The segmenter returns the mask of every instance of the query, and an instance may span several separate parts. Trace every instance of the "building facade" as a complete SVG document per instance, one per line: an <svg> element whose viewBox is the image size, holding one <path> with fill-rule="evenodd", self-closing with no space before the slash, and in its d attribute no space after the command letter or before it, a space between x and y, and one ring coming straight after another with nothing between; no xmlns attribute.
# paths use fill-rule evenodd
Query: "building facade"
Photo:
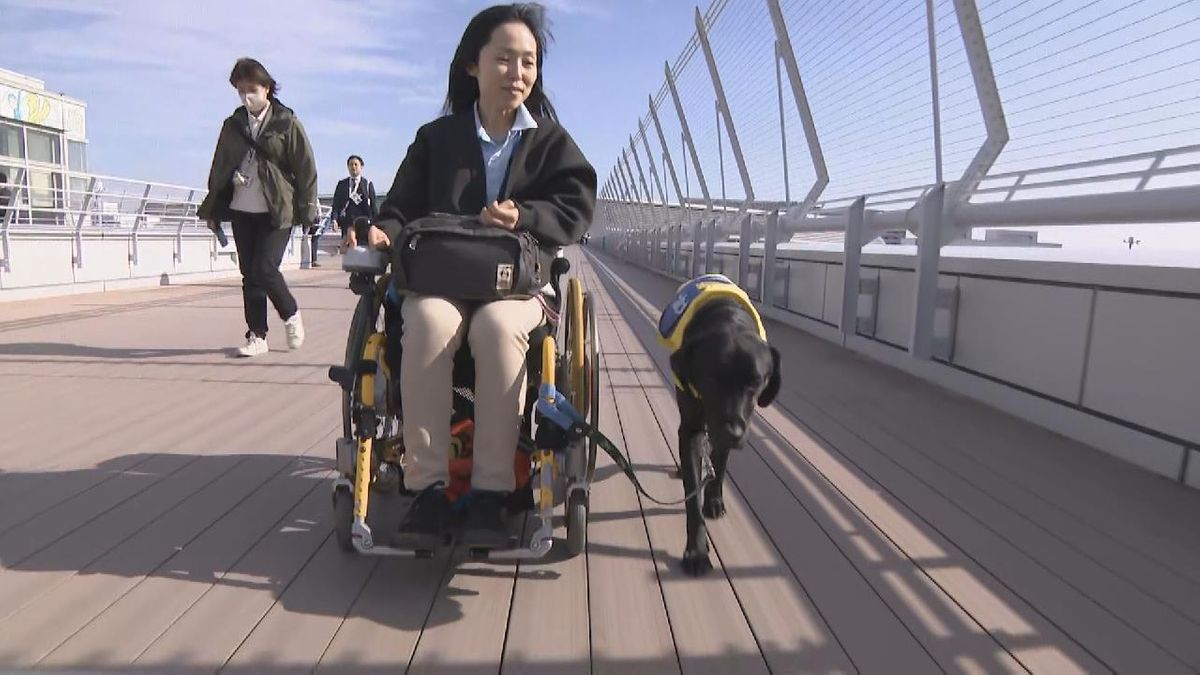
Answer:
<svg viewBox="0 0 1200 675"><path fill-rule="evenodd" d="M47 90L42 81L0 68L0 172L6 180L0 182L0 189L8 193L8 217L15 220L60 221L63 213L80 201L87 188L86 174L88 170L85 103Z"/></svg>

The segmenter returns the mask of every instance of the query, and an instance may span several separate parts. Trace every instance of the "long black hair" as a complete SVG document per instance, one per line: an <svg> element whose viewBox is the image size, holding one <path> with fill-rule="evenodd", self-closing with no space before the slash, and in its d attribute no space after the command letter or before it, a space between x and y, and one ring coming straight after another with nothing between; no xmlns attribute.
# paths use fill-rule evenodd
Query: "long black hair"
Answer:
<svg viewBox="0 0 1200 675"><path fill-rule="evenodd" d="M557 119L556 113L543 89L543 69L547 42L553 39L546 22L544 7L538 3L514 3L493 6L480 12L469 22L459 43L449 69L448 88L443 110L445 114L469 112L480 95L478 80L466 71L470 65L478 64L479 54L490 40L494 30L501 25L512 22L522 22L530 29L536 41L537 78L524 104L532 113L551 119Z"/></svg>
<svg viewBox="0 0 1200 675"><path fill-rule="evenodd" d="M229 80L230 84L235 87L242 81L247 81L265 87L268 91L268 99L278 102L277 95L281 88L279 84L270 74L262 63L255 59L244 57L237 60L232 69Z"/></svg>

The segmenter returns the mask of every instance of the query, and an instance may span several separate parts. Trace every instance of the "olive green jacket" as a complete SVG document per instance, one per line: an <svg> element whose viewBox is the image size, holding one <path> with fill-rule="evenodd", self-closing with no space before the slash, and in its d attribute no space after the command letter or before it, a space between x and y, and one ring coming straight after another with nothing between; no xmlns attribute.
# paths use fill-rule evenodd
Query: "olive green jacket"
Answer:
<svg viewBox="0 0 1200 675"><path fill-rule="evenodd" d="M298 225L308 226L318 218L317 175L313 150L302 125L295 113L276 99L272 99L270 113L256 140L267 156L259 155L257 178L261 181L273 224L282 229ZM231 217L230 203L233 196L233 176L252 147L242 132L249 134L249 118L245 107L239 107L224 121L218 139L208 180L208 193L197 210L199 218L211 222L229 221Z"/></svg>

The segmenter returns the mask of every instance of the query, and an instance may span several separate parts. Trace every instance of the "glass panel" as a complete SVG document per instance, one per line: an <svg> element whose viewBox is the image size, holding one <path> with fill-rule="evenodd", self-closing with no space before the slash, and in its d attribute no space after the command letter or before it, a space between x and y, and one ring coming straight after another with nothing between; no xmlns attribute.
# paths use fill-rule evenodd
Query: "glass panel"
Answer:
<svg viewBox="0 0 1200 675"><path fill-rule="evenodd" d="M69 181L70 197L69 201L71 210L77 211L82 209L89 183L89 179L85 177L71 177Z"/></svg>
<svg viewBox="0 0 1200 675"><path fill-rule="evenodd" d="M83 173L87 173L87 147L86 143L75 141L68 141L68 154L69 168L72 172Z"/></svg>
<svg viewBox="0 0 1200 675"><path fill-rule="evenodd" d="M34 170L30 172L30 205L36 209L53 209L58 207L62 184L62 174Z"/></svg>
<svg viewBox="0 0 1200 675"><path fill-rule="evenodd" d="M61 149L59 136L32 129L28 129L28 154L31 161L53 164L58 164L61 160Z"/></svg>
<svg viewBox="0 0 1200 675"><path fill-rule="evenodd" d="M22 138L23 136L21 128L16 126L0 123L0 156L4 156L16 158L24 158Z"/></svg>

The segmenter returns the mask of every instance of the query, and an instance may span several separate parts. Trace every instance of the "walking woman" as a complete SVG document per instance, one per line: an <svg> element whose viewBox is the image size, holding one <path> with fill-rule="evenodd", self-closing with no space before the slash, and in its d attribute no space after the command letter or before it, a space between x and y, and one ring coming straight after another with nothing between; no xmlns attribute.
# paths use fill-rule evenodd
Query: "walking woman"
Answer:
<svg viewBox="0 0 1200 675"><path fill-rule="evenodd" d="M280 87L260 62L244 57L235 63L229 79L243 103L225 120L220 132L208 180L209 191L199 208L199 216L215 230L224 221L231 221L243 284L244 311L247 328L245 344L238 348L238 354L248 358L269 352L266 338L268 330L267 302L268 297L284 323L289 349L299 349L305 336L300 310L279 268L295 225L307 226L318 218L316 166L311 145L297 116L276 97Z"/></svg>
<svg viewBox="0 0 1200 675"><path fill-rule="evenodd" d="M419 128L367 238L370 246L388 247L407 223L432 213L475 215L487 226L531 233L544 248L574 244L590 227L595 205L596 172L558 121L544 90L542 75L546 38L541 5L513 4L490 7L474 17L466 28L451 65L444 117ZM475 360L475 425L471 498L464 533L464 545L481 548L502 547L507 541L504 504L515 486L514 462L526 384L527 335L545 320L541 298L509 299L474 305L442 297L407 295L402 304L403 329L400 380L406 454L405 487L421 492L402 524L395 545L434 549L450 515L450 503L439 485L448 482L453 358L465 339Z"/></svg>

